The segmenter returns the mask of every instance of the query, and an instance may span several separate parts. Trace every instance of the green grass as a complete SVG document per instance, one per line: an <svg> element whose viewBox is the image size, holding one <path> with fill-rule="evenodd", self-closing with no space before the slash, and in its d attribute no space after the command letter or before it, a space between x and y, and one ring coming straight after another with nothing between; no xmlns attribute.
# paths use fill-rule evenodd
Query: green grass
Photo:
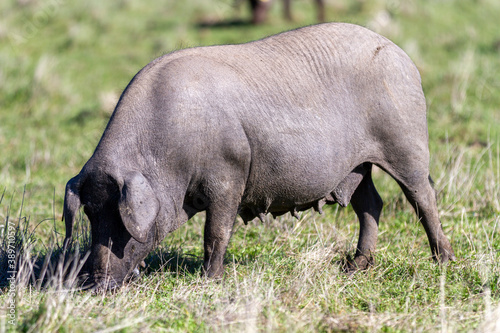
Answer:
<svg viewBox="0 0 500 333"><path fill-rule="evenodd" d="M357 219L351 208L329 207L322 216L306 211L298 221L288 215L262 223L255 221L246 226L238 220L228 252L226 274L222 282L201 278L203 217L197 216L165 239L161 246L146 259L148 265L140 279L113 294L91 294L73 289L62 277L72 278L88 241L87 220L83 218L80 233L81 245L71 249L63 266L61 245L65 230L61 218L65 182L78 172L94 150L121 91L137 71L157 56L183 47L244 42L314 22L313 0L294 0L295 23L284 22L279 3L273 6L270 23L257 27L241 24L214 24L248 18L247 8L234 9L232 0L148 1L91 1L72 3L62 0L4 0L0 6L0 222L17 226L18 274L16 282L17 318L14 327L8 323L8 282L4 271L1 275L0 331L127 332L241 331L320 332L492 331L500 326L500 75L500 35L497 22L500 15L500 5L496 0L328 1L327 20L351 22L367 26L390 38L410 55L420 70L427 99L432 173L438 193L438 203L445 232L450 238L459 260L445 267L433 264L424 231L396 183L382 172L375 172L375 183L385 203L381 219L376 266L350 276L343 273L341 263L354 252L358 231ZM0 254L2 269L6 268L8 228L2 228Z"/></svg>

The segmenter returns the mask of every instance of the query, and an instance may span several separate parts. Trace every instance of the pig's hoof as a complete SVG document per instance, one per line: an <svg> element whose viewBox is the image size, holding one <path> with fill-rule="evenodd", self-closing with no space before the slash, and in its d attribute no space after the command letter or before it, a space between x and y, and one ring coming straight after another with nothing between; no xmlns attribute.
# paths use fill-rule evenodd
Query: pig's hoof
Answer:
<svg viewBox="0 0 500 333"><path fill-rule="evenodd" d="M447 248L443 247L440 247L437 252L433 257L434 260L440 264L444 264L450 262L456 261L456 258L452 249L451 246Z"/></svg>
<svg viewBox="0 0 500 333"><path fill-rule="evenodd" d="M353 259L349 257L346 261L344 267L344 271L348 274L352 274L356 272L361 270L365 270L373 266L374 264L374 260L371 256L369 257L368 257L364 255L358 255Z"/></svg>
<svg viewBox="0 0 500 333"><path fill-rule="evenodd" d="M203 277L206 277L212 279L219 280L223 278L224 274L224 266L222 266L217 269L215 267L211 266L206 269L204 266L201 273Z"/></svg>
<svg viewBox="0 0 500 333"><path fill-rule="evenodd" d="M100 294L105 294L109 293L112 294L116 293L119 289L121 285L121 284L116 283L114 280L110 279L104 279L106 280L91 281L85 286L84 290L88 291L93 294L95 295Z"/></svg>

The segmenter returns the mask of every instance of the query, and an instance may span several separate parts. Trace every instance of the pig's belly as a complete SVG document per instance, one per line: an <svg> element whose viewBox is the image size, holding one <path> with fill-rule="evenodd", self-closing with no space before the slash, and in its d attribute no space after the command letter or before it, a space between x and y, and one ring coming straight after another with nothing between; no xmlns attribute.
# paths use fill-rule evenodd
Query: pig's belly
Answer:
<svg viewBox="0 0 500 333"><path fill-rule="evenodd" d="M272 213L278 215L288 211L307 209L316 205L318 201L330 196L329 195L337 186L357 165L349 162L349 157L343 156L336 149L325 149L324 145L312 144L311 145L291 146L262 150L253 154L250 173L240 209L242 217L248 220L261 214Z"/></svg>

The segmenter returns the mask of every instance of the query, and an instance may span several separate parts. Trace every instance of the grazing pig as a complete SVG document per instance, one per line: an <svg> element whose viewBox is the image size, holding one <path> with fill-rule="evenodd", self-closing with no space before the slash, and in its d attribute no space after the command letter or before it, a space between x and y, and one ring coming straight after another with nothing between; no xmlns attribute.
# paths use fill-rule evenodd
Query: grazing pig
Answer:
<svg viewBox="0 0 500 333"><path fill-rule="evenodd" d="M324 204L352 205L360 221L359 241L352 266L365 269L371 263L376 244L378 224L382 203L372 181L371 170L374 163L395 179L414 208L428 236L433 257L441 263L454 259L454 253L439 220L435 194L430 182L426 106L418 70L405 53L389 40L360 26L338 23L329 23L306 27L245 44L202 47L176 51L152 61L135 76L123 93L93 155L78 175L67 182L64 207L67 241L71 238L73 225L78 209L82 206L91 223L91 274L97 286L118 287L162 239L198 212L206 211L203 273L212 278L223 275L223 260L236 216L240 215L245 222L270 213L274 216L313 208L320 212Z"/></svg>

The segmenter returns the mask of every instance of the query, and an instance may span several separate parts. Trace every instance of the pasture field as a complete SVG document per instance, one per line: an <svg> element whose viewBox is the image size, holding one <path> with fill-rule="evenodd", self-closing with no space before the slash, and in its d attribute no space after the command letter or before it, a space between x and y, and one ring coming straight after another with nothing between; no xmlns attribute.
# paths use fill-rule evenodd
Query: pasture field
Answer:
<svg viewBox="0 0 500 333"><path fill-rule="evenodd" d="M440 267L432 262L425 232L397 184L381 171L375 172L375 184L384 201L375 266L348 276L341 266L354 252L360 227L351 207L330 206L323 215L303 211L298 221L288 214L265 222L253 221L246 226L238 219L226 258L226 276L218 282L201 277L203 216L197 216L166 238L149 257L139 279L114 293L92 294L78 290L74 282L81 260L85 258L89 235L88 221L82 213L77 242L64 256L61 249L65 226L61 220L65 183L78 172L94 150L120 94L134 74L155 57L180 48L204 45L245 42L315 22L313 0L294 0L294 23L282 20L280 3L273 4L270 23L255 27L244 23L249 16L245 2L236 9L234 0L133 1L4 0L0 6L0 331L13 332L454 332L500 332L500 31L498 27L500 4L497 0L327 0L327 20L349 22L367 26L391 39L409 54L420 70L428 104L431 165L443 227L454 248L457 261ZM16 248L17 274L13 280L8 260L9 249Z"/></svg>

